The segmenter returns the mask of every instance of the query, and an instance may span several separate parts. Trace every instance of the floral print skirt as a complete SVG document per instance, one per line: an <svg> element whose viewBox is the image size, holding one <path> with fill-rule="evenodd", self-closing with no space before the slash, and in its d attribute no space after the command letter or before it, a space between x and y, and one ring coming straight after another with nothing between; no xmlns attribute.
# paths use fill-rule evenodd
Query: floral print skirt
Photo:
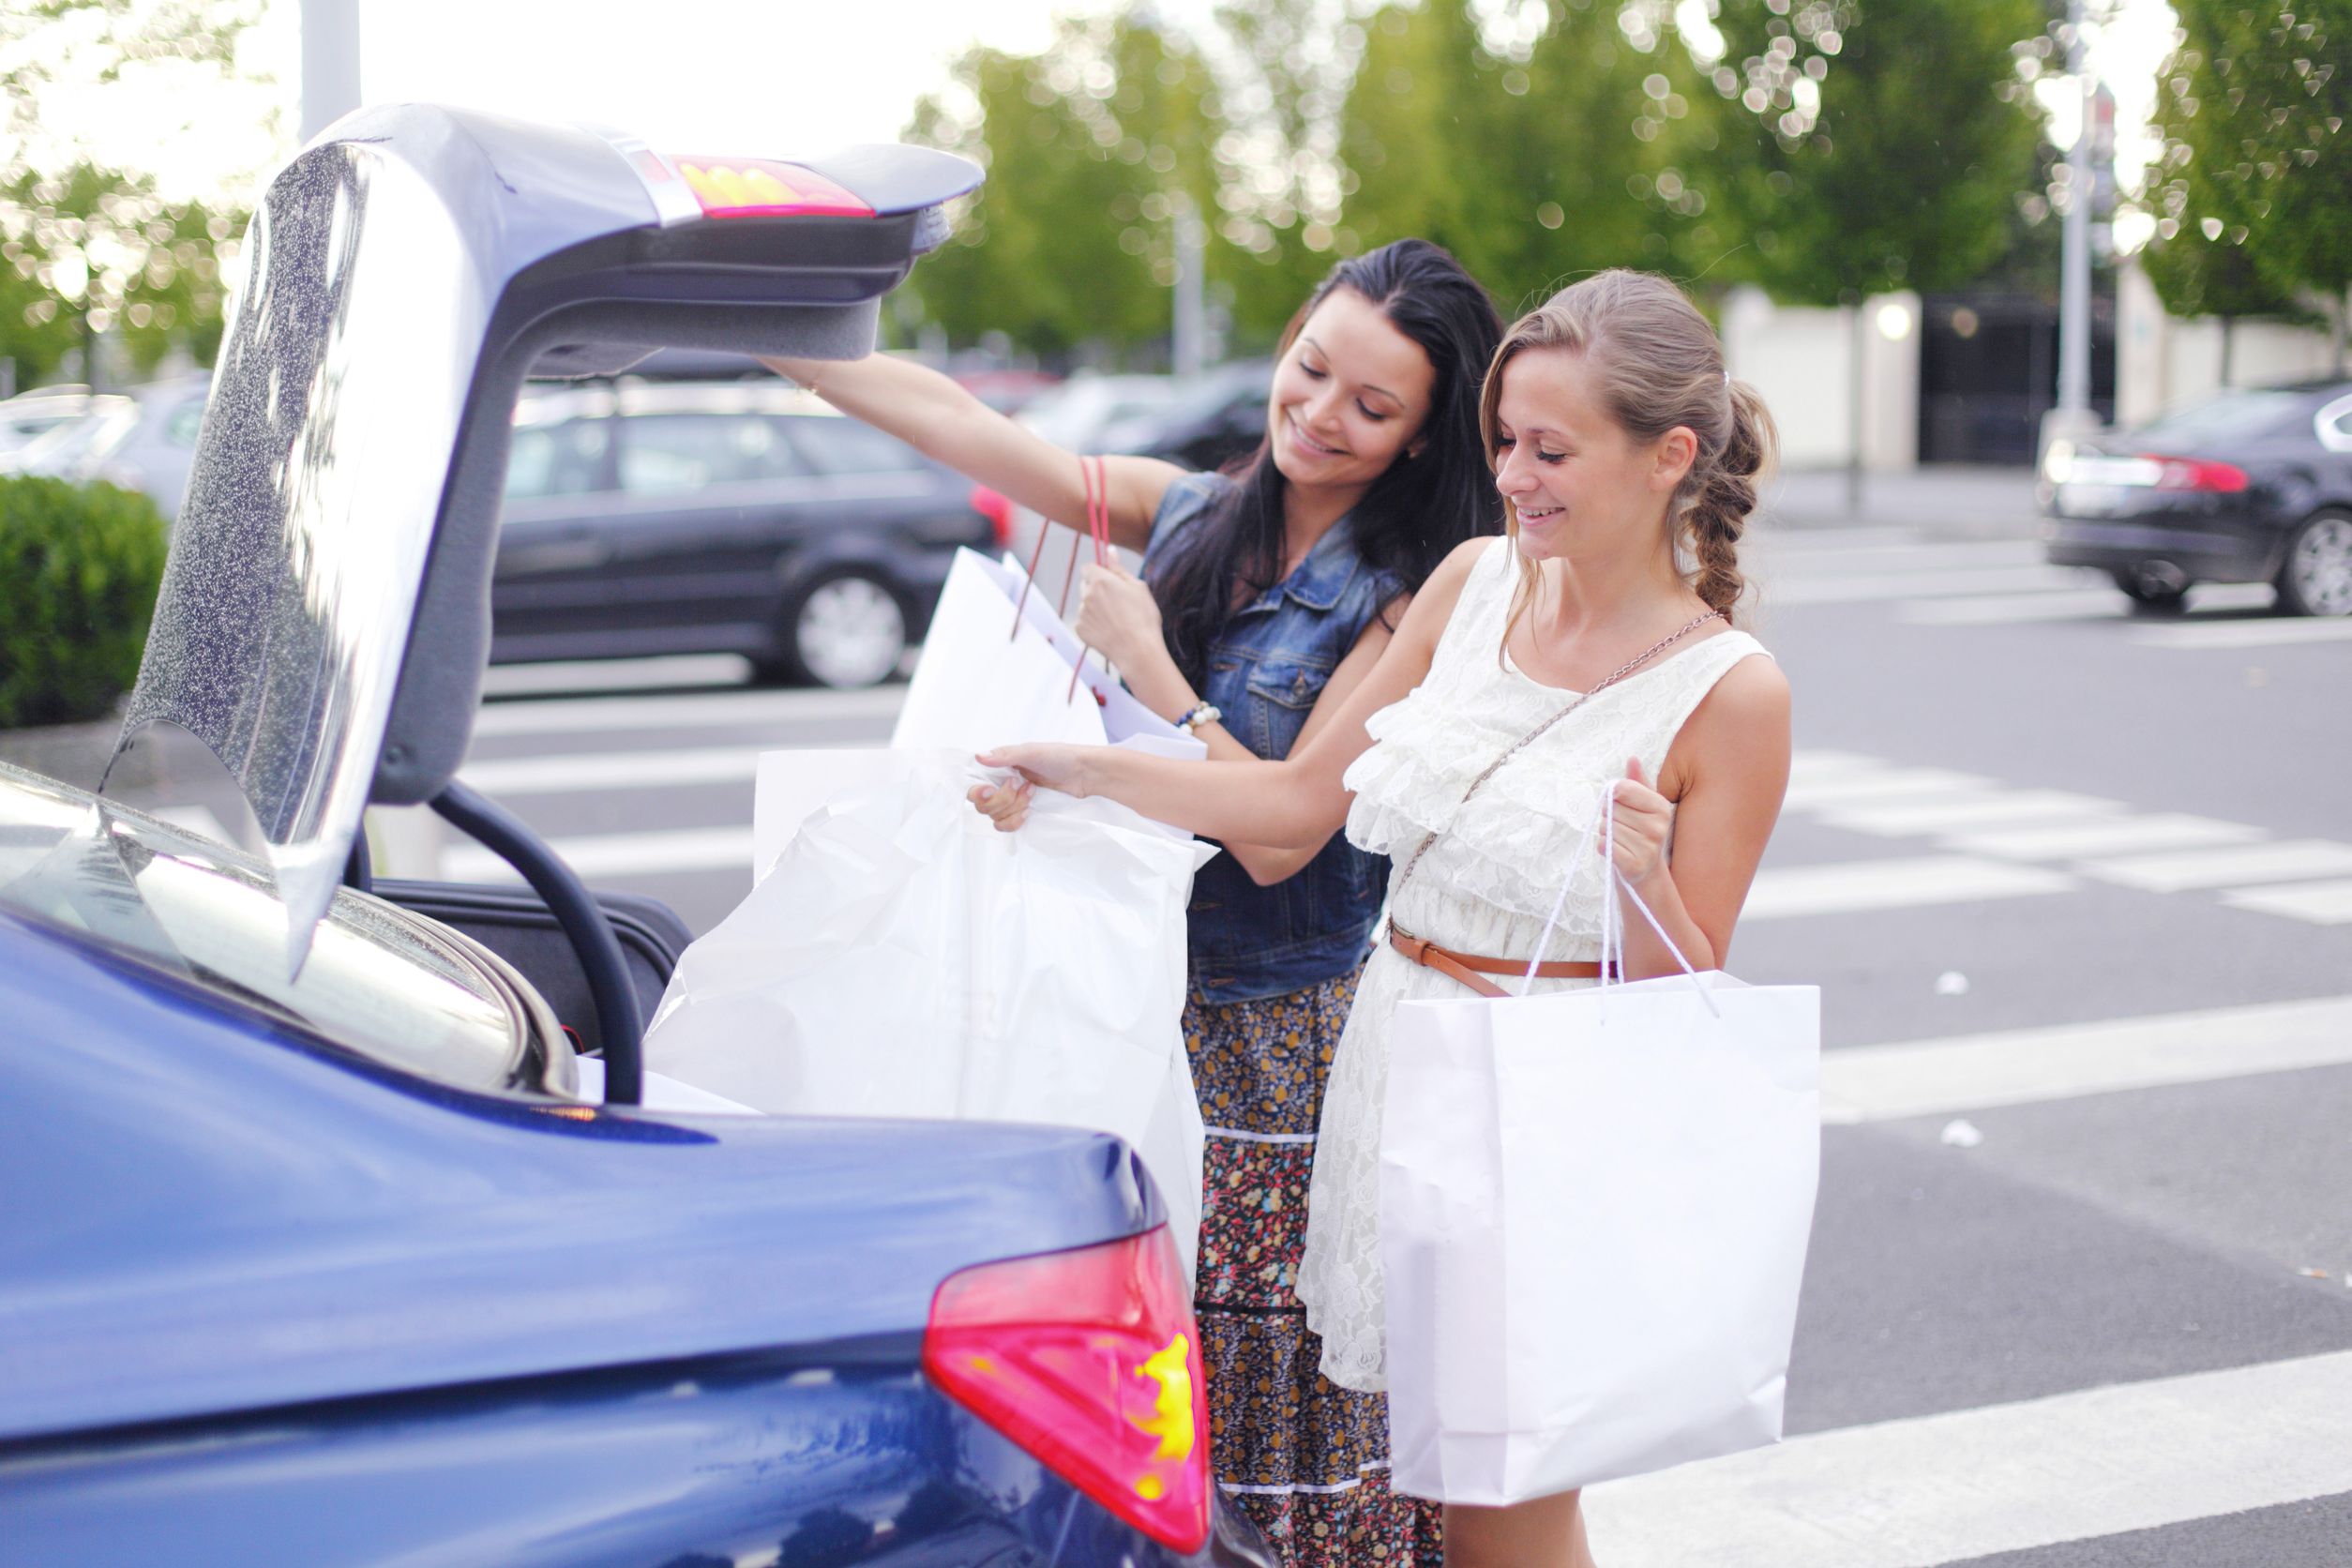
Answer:
<svg viewBox="0 0 2352 1568"><path fill-rule="evenodd" d="M1254 1520L1288 1568L1355 1568L1367 1564L1440 1568L1443 1556L1439 1506L1389 1491L1386 1396L1345 1390L1319 1375L1320 1347L1293 1291L1304 1235L1309 1178L1325 1080L1354 995L1354 974L1270 999L1213 1005L1194 995L1182 1023L1207 1132L1204 1190L1196 1304L1207 1373L1215 1476L1228 1500Z"/></svg>

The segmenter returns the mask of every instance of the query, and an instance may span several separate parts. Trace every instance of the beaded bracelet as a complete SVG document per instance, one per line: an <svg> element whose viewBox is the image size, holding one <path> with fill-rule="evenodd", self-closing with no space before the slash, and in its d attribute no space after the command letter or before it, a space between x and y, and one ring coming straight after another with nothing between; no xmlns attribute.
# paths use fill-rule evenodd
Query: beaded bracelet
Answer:
<svg viewBox="0 0 2352 1568"><path fill-rule="evenodd" d="M1220 721L1223 716L1220 710L1213 704L1204 701L1195 706L1176 721L1176 726L1189 733L1197 733L1198 728L1206 723Z"/></svg>

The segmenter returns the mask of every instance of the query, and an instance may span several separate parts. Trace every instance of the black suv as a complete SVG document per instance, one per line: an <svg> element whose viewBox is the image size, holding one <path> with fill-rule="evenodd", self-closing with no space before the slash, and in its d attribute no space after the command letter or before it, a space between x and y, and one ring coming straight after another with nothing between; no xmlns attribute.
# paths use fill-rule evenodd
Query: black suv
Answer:
<svg viewBox="0 0 2352 1568"><path fill-rule="evenodd" d="M518 406L492 593L494 663L731 651L748 656L759 678L855 688L888 679L927 625L957 546L988 550L1002 543L1007 515L1002 501L896 440L834 412L812 396L776 380L595 385L529 394Z"/></svg>

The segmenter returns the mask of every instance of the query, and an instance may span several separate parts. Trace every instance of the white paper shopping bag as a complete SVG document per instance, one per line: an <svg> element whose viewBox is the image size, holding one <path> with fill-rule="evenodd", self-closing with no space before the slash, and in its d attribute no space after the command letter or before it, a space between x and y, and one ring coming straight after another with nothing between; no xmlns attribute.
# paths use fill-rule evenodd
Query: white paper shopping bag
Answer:
<svg viewBox="0 0 2352 1568"><path fill-rule="evenodd" d="M1500 1505L1777 1441L1787 1365L1819 1168L1818 990L1811 987L1751 987L1713 972L1531 997L1418 1001L1400 1003L1394 1020L1380 1156L1380 1217L1394 1488L1455 1503Z"/></svg>
<svg viewBox="0 0 2352 1568"><path fill-rule="evenodd" d="M784 845L741 905L683 955L646 1034L647 1067L695 1088L773 1113L1042 1122L1113 1132L1139 1151L1162 1194L1188 1269L1198 1233L1202 1131L1180 1031L1185 982L1185 913L1194 870L1213 851L1112 803L1041 792L1019 834L1001 834L963 798L985 773L958 753L805 751L763 756L761 813L795 812L790 827L756 822L755 841L774 834Z"/></svg>
<svg viewBox="0 0 2352 1568"><path fill-rule="evenodd" d="M1102 668L1062 622L1045 591L1020 592L1026 576L1016 561L993 562L967 549L955 556L891 739L893 748L941 747L970 754L1018 742L1129 745L1177 758L1205 758L1206 745L1151 713Z"/></svg>

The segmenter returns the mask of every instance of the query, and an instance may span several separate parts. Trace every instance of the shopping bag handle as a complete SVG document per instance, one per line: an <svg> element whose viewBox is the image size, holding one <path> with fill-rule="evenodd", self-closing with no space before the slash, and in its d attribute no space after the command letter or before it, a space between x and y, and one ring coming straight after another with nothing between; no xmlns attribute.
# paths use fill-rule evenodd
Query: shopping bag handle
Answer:
<svg viewBox="0 0 2352 1568"><path fill-rule="evenodd" d="M1616 867L1613 854L1617 779L1606 780L1592 817L1572 858L1558 897L1537 942L1534 957L1523 980L1520 994L1525 996L1535 979L1551 939L1562 916L1577 870L1598 839L1603 867L1602 932L1599 986L1607 988L1612 973L1623 979L1625 954L1623 935L1615 892L1621 887L1651 927L1659 937L1714 1017L1721 1017L1711 992L1629 879Z"/></svg>
<svg viewBox="0 0 2352 1568"><path fill-rule="evenodd" d="M1100 456L1080 456L1081 483L1085 493L1087 524L1098 567L1109 564L1108 484L1105 461ZM1064 702L1074 698L1080 671L1090 650L1082 643L1079 657L1073 663ZM1070 585L1074 578L1078 552L1073 548L1061 597L1062 613L1066 617Z"/></svg>

